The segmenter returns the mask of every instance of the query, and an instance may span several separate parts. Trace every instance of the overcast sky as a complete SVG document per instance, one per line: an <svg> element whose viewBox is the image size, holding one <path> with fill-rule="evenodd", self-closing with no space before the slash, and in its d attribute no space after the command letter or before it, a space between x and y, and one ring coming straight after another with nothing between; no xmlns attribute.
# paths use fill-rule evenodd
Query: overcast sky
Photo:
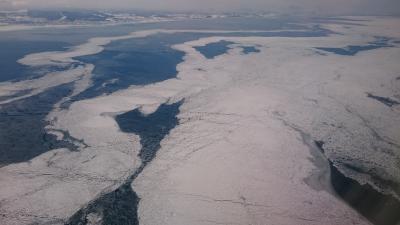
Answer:
<svg viewBox="0 0 400 225"><path fill-rule="evenodd" d="M302 12L306 11L308 12L312 11L322 14L330 13L331 14L400 14L400 0L0 0L0 9L6 9L11 7L16 8L88 8L127 9L165 10L172 11L240 11L253 10L275 11L288 12L297 11Z"/></svg>

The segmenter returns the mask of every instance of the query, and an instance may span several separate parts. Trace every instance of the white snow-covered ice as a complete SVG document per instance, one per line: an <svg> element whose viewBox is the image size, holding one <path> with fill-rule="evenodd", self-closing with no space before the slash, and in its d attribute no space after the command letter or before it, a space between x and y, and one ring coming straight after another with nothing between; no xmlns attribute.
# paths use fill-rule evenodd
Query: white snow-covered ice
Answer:
<svg viewBox="0 0 400 225"><path fill-rule="evenodd" d="M400 105L389 107L367 96L367 92L400 100L400 50L398 44L391 47L360 52L354 56L346 56L323 52L315 47L344 47L350 45L365 45L379 35L400 40L400 20L396 18L371 18L362 22L365 26L328 24L323 26L338 33L323 37L223 37L228 31L215 32L214 36L172 46L186 54L183 62L177 66L177 78L143 86L134 86L108 95L75 102L67 109L55 108L46 119L53 122L47 127L48 132L67 131L76 139L83 140L88 146L73 152L63 149L55 149L24 163L14 164L0 168L0 210L2 224L28 224L37 223L62 224L75 212L95 198L116 188L141 164L137 155L140 149L139 136L121 132L113 116L140 107L143 113L151 113L161 104L185 99L178 116L180 123L162 142L156 157L132 183L132 187L140 198L138 215L142 225L269 224L369 224L369 222L334 194L329 181L329 167L326 155L341 171L362 184L368 183L379 191L397 196L396 190L381 185L368 174L351 171L340 163L355 162L359 167L375 172L384 179L400 183ZM110 38L96 38L64 52L49 52L29 55L19 61L28 65L41 65L55 63L70 63L73 57L101 52L110 41L146 36L159 32L189 32L182 30L153 30L133 33L126 36ZM9 94L22 89L34 89L32 95L52 86L81 79L75 94L90 86L91 64L49 75L32 81L0 84L0 93ZM237 43L233 49L213 59L207 59L193 47L224 40ZM259 53L242 54L241 45L257 46ZM316 149L314 140L324 140L325 156Z"/></svg>

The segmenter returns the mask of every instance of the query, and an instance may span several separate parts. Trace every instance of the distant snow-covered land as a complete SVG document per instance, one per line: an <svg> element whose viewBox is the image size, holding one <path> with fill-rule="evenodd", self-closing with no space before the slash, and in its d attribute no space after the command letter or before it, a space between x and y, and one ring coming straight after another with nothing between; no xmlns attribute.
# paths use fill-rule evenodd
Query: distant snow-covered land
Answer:
<svg viewBox="0 0 400 225"><path fill-rule="evenodd" d="M201 13L197 14L189 13L150 12L144 11L106 11L84 10L31 10L0 11L0 31L21 30L39 28L44 26L57 28L69 26L83 26L104 25L127 24L152 23L172 21L193 20L211 19L233 17L271 17L274 15L266 14L255 14L247 15L224 13Z"/></svg>

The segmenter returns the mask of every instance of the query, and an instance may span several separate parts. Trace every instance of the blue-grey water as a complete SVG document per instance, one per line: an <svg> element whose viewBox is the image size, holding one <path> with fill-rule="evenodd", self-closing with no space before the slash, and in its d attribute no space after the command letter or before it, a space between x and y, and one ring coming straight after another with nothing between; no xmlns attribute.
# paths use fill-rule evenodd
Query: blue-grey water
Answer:
<svg viewBox="0 0 400 225"><path fill-rule="evenodd" d="M205 56L208 59L212 59L220 55L227 53L228 49L232 49L228 46L236 43L228 41L222 40L221 41L213 43L209 43L204 46L201 46L195 47L195 49Z"/></svg>
<svg viewBox="0 0 400 225"><path fill-rule="evenodd" d="M48 41L39 41L17 40L0 40L1 51L0 52L0 82L27 78L34 77L43 73L45 68L40 68L32 69L31 67L20 64L17 61L23 57L28 54L46 51L60 51L64 50L69 44L64 42Z"/></svg>
<svg viewBox="0 0 400 225"><path fill-rule="evenodd" d="M261 52L260 51L260 50L253 46L242 46L240 47L244 50L242 50L244 54L257 53Z"/></svg>
<svg viewBox="0 0 400 225"><path fill-rule="evenodd" d="M44 128L49 124L45 119L48 114L53 108L54 105L64 97L72 93L73 87L72 83L51 88L46 91L34 96L9 103L0 105L0 166L15 163L27 161L41 154L56 148L68 148L72 150L76 148L69 140L64 140L58 141L55 136L46 132Z"/></svg>
<svg viewBox="0 0 400 225"><path fill-rule="evenodd" d="M365 45L351 45L341 48L321 47L315 49L321 50L327 52L333 53L338 55L353 56L359 53L359 52L372 50L381 48L390 47L394 47L390 44L389 43L390 39L383 37L378 37L380 38L376 38L376 40Z"/></svg>
<svg viewBox="0 0 400 225"><path fill-rule="evenodd" d="M176 77L177 73L176 66L183 61L184 53L176 50L171 47L172 45L199 38L206 35L200 34L180 33L182 34L158 34L143 38L136 38L118 41L113 42L105 47L105 50L97 54L75 58L78 60L95 65L94 74L92 79L93 83L92 87L75 97L75 99L83 99L111 93L117 90L126 88L132 85L144 85L161 81Z"/></svg>

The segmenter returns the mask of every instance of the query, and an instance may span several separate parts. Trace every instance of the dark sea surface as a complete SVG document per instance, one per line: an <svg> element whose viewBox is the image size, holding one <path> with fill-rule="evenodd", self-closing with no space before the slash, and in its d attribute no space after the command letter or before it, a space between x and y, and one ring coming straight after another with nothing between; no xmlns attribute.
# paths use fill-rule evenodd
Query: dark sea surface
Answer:
<svg viewBox="0 0 400 225"><path fill-rule="evenodd" d="M48 51L61 51L66 49L69 44L64 42L46 41L12 40L11 39L7 40L0 40L0 82L15 80L36 76L40 74L40 72L45 72L39 68L33 69L31 67L20 64L17 61L25 56L25 55L39 52Z"/></svg>
<svg viewBox="0 0 400 225"><path fill-rule="evenodd" d="M195 47L195 49L205 56L208 59L212 59L220 55L227 53L228 49L232 49L228 46L236 43L228 41L226 41L222 40L222 41L207 44L204 46Z"/></svg>
<svg viewBox="0 0 400 225"><path fill-rule="evenodd" d="M77 60L95 65L93 80L93 86L74 98L76 100L86 99L98 96L102 94L108 94L118 90L126 88L132 85L144 85L161 81L176 77L177 73L176 66L183 61L184 53L171 48L172 45L206 36L205 34L178 33L180 34L158 34L143 38L136 38L118 41L113 42L105 47L105 50L98 54L80 57L76 58Z"/></svg>
<svg viewBox="0 0 400 225"><path fill-rule="evenodd" d="M253 46L241 46L243 50L244 55L245 54L256 53L260 52L260 50Z"/></svg>
<svg viewBox="0 0 400 225"><path fill-rule="evenodd" d="M56 148L68 148L75 151L76 146L68 140L57 140L56 136L46 132L45 127L50 123L44 119L53 108L53 106L65 96L70 95L73 89L72 84L66 84L51 88L46 91L34 96L9 103L0 105L0 166L20 162L28 161L41 154Z"/></svg>
<svg viewBox="0 0 400 225"><path fill-rule="evenodd" d="M389 47L393 47L392 45L388 43L390 39L383 37L378 37L380 38L376 38L376 40L365 45L351 45L341 48L321 47L320 47L316 49L332 53L339 55L349 56L353 56L359 53L360 52L372 50L382 48Z"/></svg>

